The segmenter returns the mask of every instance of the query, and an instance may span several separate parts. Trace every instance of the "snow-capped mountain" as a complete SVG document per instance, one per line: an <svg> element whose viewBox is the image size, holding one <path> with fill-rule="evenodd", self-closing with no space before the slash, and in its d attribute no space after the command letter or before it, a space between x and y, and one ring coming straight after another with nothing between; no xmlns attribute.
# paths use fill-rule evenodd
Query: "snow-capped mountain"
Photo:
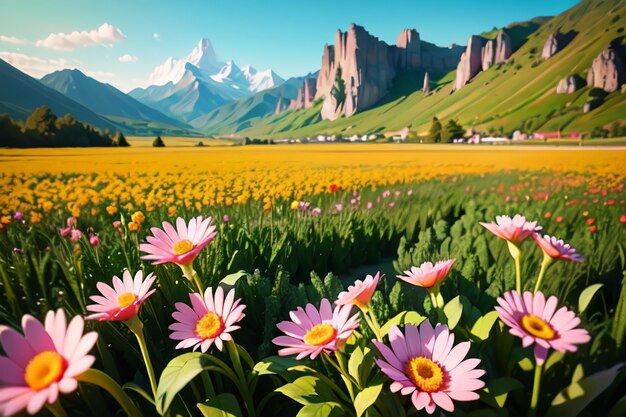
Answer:
<svg viewBox="0 0 626 417"><path fill-rule="evenodd" d="M161 65L157 66L149 76L149 88L138 88L128 93L134 98L145 104L176 118L187 121L206 113L217 106L246 97L260 91L278 86L285 81L272 70L258 71L248 64L240 68L231 60L224 63L218 61L211 43L208 39L202 38L190 54L185 57L178 59L170 57Z"/></svg>
<svg viewBox="0 0 626 417"><path fill-rule="evenodd" d="M192 50L190 54L185 57L178 59L171 57L167 58L163 64L156 67L150 75L148 80L148 84L158 86L167 84L169 82L176 84L183 78L186 64L189 63L195 66L203 73L211 74L218 71L222 64L217 61L215 52L210 41L205 38L201 38L197 46Z"/></svg>

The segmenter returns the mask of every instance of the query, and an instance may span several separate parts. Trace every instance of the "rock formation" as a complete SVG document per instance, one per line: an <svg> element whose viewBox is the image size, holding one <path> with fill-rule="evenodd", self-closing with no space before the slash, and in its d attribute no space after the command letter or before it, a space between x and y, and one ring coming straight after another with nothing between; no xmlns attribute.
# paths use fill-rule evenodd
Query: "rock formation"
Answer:
<svg viewBox="0 0 626 417"><path fill-rule="evenodd" d="M555 32L550 34L545 43L542 52L541 56L543 59L547 59L551 57L564 48L573 40L576 35L576 32L572 31L566 33L562 33L558 30Z"/></svg>
<svg viewBox="0 0 626 417"><path fill-rule="evenodd" d="M597 97L592 99L585 102L583 106L583 113L587 113L591 111L600 106L603 102L604 101L600 98Z"/></svg>
<svg viewBox="0 0 626 417"><path fill-rule="evenodd" d="M298 90L296 99L291 100L288 108L289 110L302 109L306 109L312 106L313 104L316 92L316 79L312 78L307 78L303 80L302 86Z"/></svg>
<svg viewBox="0 0 626 417"><path fill-rule="evenodd" d="M581 88L585 86L585 80L577 74L573 74L561 79L557 85L556 90L556 94L571 94Z"/></svg>
<svg viewBox="0 0 626 417"><path fill-rule="evenodd" d="M372 106L387 94L393 80L400 71L413 71L418 69L448 71L454 68L461 51L460 47L441 48L420 40L419 33L413 29L404 29L398 37L396 45L389 45L368 33L363 27L354 24L345 32L337 31L335 45L324 45L321 68L317 80L314 99L324 98L321 113L323 119L334 120L342 115L349 116L356 112Z"/></svg>
<svg viewBox="0 0 626 417"><path fill-rule="evenodd" d="M481 71L485 71L495 64L504 63L513 54L511 40L507 33L501 30L495 40L489 40L477 35L470 36L466 50L463 54L458 64L454 87L454 91L457 91L469 82Z"/></svg>
<svg viewBox="0 0 626 417"><path fill-rule="evenodd" d="M481 51L482 71L485 71L493 65L494 61L494 40L488 40L485 44Z"/></svg>
<svg viewBox="0 0 626 417"><path fill-rule="evenodd" d="M498 35L496 39L495 64L498 64L506 62L513 52L512 47L512 42L510 37L505 31L501 30Z"/></svg>
<svg viewBox="0 0 626 417"><path fill-rule="evenodd" d="M457 91L465 85L481 71L482 67L482 53L485 40L482 37L475 35L470 36L466 50L462 55L458 64L454 86L454 90Z"/></svg>
<svg viewBox="0 0 626 417"><path fill-rule="evenodd" d="M421 64L421 49L419 33L414 29L404 29L399 35L397 39L395 53L395 67L399 70L413 70L419 68Z"/></svg>
<svg viewBox="0 0 626 417"><path fill-rule="evenodd" d="M602 51L593 61L587 75L587 84L593 87L600 88L607 92L612 92L617 91L625 80L626 76L622 62L617 49L611 46L609 46Z"/></svg>
<svg viewBox="0 0 626 417"><path fill-rule="evenodd" d="M423 91L424 95L428 95L430 91L429 79L428 72L426 72L424 77L423 86Z"/></svg>

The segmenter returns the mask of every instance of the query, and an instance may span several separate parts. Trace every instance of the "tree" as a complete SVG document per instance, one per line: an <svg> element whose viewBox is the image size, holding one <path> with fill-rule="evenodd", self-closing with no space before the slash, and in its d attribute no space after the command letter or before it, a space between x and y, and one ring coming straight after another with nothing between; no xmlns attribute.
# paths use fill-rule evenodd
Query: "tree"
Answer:
<svg viewBox="0 0 626 417"><path fill-rule="evenodd" d="M117 131L113 139L113 142L114 146L126 147L130 146L130 145L121 131Z"/></svg>
<svg viewBox="0 0 626 417"><path fill-rule="evenodd" d="M335 77L335 81L331 90L331 95L336 99L336 103L335 112L342 107L345 101L346 97L345 87L345 83L342 77L342 71L341 66L338 66Z"/></svg>
<svg viewBox="0 0 626 417"><path fill-rule="evenodd" d="M47 106L42 106L35 109L27 118L24 126L26 130L33 130L45 135L52 134L55 132L55 123L57 118L51 111Z"/></svg>
<svg viewBox="0 0 626 417"><path fill-rule="evenodd" d="M617 137L621 136L621 131L622 131L621 127L620 122L616 121L611 126L611 128L609 136L612 137Z"/></svg>
<svg viewBox="0 0 626 417"><path fill-rule="evenodd" d="M152 145L154 147L165 147L165 144L160 136L157 136L153 142Z"/></svg>
<svg viewBox="0 0 626 417"><path fill-rule="evenodd" d="M454 119L450 119L446 124L445 129L442 136L443 141L447 143L452 143L453 139L457 139L463 137L465 132L464 128Z"/></svg>
<svg viewBox="0 0 626 417"><path fill-rule="evenodd" d="M441 123L435 115L432 120L432 123L429 132L429 137L430 141L436 143L440 143L442 139L442 127Z"/></svg>

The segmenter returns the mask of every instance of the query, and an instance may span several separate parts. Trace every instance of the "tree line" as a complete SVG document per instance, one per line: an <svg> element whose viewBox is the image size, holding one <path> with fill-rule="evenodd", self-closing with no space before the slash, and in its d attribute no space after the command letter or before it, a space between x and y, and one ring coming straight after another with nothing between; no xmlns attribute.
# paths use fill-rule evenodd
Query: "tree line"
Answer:
<svg viewBox="0 0 626 417"><path fill-rule="evenodd" d="M123 134L119 131L112 135L107 131L101 131L77 120L70 113L58 118L46 105L37 108L28 116L24 122L12 119L8 114L0 114L0 146L5 147L27 148L34 147L91 147L130 146Z"/></svg>

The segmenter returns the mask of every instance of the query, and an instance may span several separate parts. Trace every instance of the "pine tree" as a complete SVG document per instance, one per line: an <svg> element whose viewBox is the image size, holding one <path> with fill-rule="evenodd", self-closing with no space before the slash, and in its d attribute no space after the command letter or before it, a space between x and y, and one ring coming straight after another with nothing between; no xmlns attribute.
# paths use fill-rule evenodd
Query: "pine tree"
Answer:
<svg viewBox="0 0 626 417"><path fill-rule="evenodd" d="M464 133L464 129L455 119L450 119L446 124L445 130L442 136L443 142L448 143L452 143L453 139L457 139L463 137Z"/></svg>
<svg viewBox="0 0 626 417"><path fill-rule="evenodd" d="M154 147L165 147L165 144L160 136L157 136L153 142L152 145Z"/></svg>
<svg viewBox="0 0 626 417"><path fill-rule="evenodd" d="M434 116L432 122L429 132L429 137L430 141L436 143L440 143L442 139L442 127L441 123L436 116Z"/></svg>

